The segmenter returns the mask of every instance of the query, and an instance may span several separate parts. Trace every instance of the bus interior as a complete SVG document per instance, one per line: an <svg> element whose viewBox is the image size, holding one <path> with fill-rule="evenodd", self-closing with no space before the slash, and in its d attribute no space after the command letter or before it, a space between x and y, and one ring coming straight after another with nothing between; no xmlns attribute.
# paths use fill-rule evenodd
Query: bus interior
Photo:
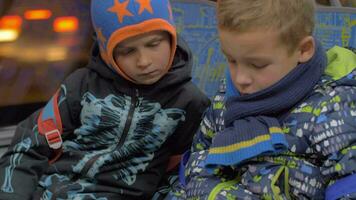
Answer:
<svg viewBox="0 0 356 200"><path fill-rule="evenodd" d="M0 6L0 146L3 150L10 144L16 124L44 105L58 88L61 82L69 73L78 68L86 65L93 40L93 31L90 21L89 11L91 2L87 0L53 0L49 1L37 0L26 1L20 0L1 0ZM219 82L225 75L227 63L220 50L216 29L215 8L217 2L206 0L171 0L177 30L188 43L192 49L194 62L192 74L193 82L211 98L218 88ZM356 48L356 10L354 1L341 1L335 0L327 1L317 0L317 7L315 35L327 49L335 45Z"/></svg>

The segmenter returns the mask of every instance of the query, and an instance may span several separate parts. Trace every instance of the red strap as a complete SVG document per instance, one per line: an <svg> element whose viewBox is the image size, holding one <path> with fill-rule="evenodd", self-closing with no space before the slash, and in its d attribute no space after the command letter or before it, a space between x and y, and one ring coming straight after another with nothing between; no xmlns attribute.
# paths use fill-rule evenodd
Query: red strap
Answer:
<svg viewBox="0 0 356 200"><path fill-rule="evenodd" d="M166 172L168 172L172 170L179 165L179 164L181 160L182 155L174 155L169 158L169 162L167 167Z"/></svg>
<svg viewBox="0 0 356 200"><path fill-rule="evenodd" d="M49 160L49 164L51 164L58 160L62 154L63 153L63 149L61 148L59 149L55 149L54 152L54 157Z"/></svg>
<svg viewBox="0 0 356 200"><path fill-rule="evenodd" d="M51 131L45 133L45 137L47 141L47 142L52 149L60 149L62 146L62 141L61 134L58 129L55 129Z"/></svg>
<svg viewBox="0 0 356 200"><path fill-rule="evenodd" d="M49 104L45 106L45 107L41 112L38 119L38 129L40 134L45 135L45 133L51 131L55 129L58 129L61 134L62 132L62 123L59 111L58 103L59 89L52 98L50 102L48 103L52 102L52 105ZM54 113L54 116L49 116L51 117L47 119L43 119L43 115L44 109L47 109Z"/></svg>
<svg viewBox="0 0 356 200"><path fill-rule="evenodd" d="M45 137L49 146L49 147L53 149L55 153L54 158L52 158L48 163L52 163L57 160L60 156L62 152L62 136L61 138L62 130L62 124L58 106L58 102L59 90L58 90L47 105L42 109L39 116L37 121L39 133ZM43 113L47 111L46 119L43 119Z"/></svg>

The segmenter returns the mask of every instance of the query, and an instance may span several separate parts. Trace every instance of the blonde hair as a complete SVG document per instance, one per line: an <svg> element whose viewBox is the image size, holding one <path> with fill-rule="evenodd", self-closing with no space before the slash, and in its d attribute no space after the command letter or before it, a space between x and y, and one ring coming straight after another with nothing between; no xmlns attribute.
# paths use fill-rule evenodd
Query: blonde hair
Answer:
<svg viewBox="0 0 356 200"><path fill-rule="evenodd" d="M225 30L237 32L242 32L258 30L270 30L280 32L280 41L287 46L289 52L292 52L297 46L300 41L306 36L312 35L314 27L314 14L315 10L314 5L314 0L218 0L217 11L218 27Z"/></svg>

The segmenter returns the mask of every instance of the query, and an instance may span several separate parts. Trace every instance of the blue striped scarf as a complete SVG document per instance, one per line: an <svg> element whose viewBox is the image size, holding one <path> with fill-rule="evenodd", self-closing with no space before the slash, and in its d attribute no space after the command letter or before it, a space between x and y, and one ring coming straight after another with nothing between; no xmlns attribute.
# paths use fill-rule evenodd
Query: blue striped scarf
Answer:
<svg viewBox="0 0 356 200"><path fill-rule="evenodd" d="M278 82L268 88L252 94L244 96L239 96L237 92L228 98L226 103L225 122L225 129L217 134L213 139L205 164L208 169L212 169L220 165L222 166L237 165L246 160L257 156L277 154L288 149L288 143L281 129L280 123L281 117L285 115L292 108L310 93L319 80L325 68L327 59L320 43L317 43L315 54L308 62L300 64ZM227 79L227 92L234 93L232 81Z"/></svg>

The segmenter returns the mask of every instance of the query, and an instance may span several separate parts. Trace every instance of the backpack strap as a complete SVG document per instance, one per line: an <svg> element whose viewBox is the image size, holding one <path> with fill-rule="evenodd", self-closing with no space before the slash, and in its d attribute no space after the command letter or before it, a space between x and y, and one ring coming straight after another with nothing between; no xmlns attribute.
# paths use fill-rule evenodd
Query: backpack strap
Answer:
<svg viewBox="0 0 356 200"><path fill-rule="evenodd" d="M50 159L49 163L52 163L57 160L60 156L62 151L62 143L63 143L61 135L63 130L62 129L62 123L59 111L58 104L58 98L60 91L59 89L47 104L41 111L37 121L39 133L45 137L50 148L54 150L55 154L54 158Z"/></svg>

